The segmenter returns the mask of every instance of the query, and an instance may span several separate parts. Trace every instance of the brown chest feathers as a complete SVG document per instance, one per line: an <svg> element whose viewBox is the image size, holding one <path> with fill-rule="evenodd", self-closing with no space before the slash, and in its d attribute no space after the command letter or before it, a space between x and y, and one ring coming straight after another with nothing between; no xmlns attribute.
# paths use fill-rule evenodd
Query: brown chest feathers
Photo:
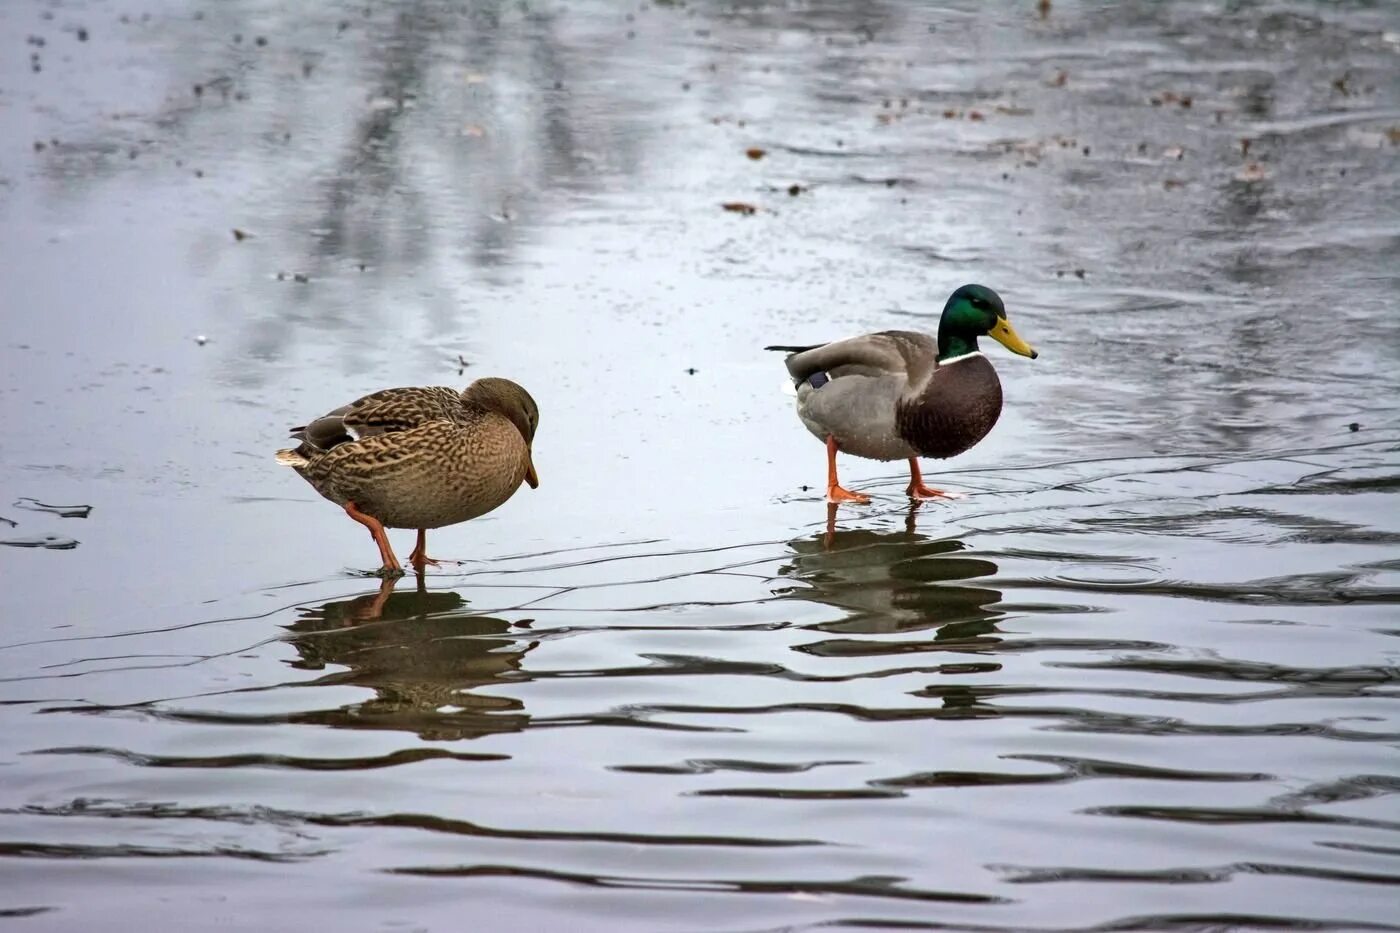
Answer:
<svg viewBox="0 0 1400 933"><path fill-rule="evenodd" d="M976 354L939 367L930 379L925 389L918 397L897 403L896 424L900 436L922 456L937 459L953 457L969 449L987 435L998 420L1002 406L1002 391L995 369L985 357Z"/></svg>

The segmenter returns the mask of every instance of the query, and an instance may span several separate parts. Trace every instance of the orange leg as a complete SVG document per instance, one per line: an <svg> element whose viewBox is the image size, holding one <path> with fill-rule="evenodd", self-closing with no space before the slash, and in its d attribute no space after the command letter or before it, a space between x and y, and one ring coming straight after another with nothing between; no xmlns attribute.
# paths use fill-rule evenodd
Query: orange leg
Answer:
<svg viewBox="0 0 1400 933"><path fill-rule="evenodd" d="M379 520L359 510L353 501L347 501L344 506L346 512L349 517L368 528L379 549L382 562L380 574L389 577L402 576L404 572L392 550L383 526Z"/></svg>
<svg viewBox="0 0 1400 933"><path fill-rule="evenodd" d="M827 496L828 502L850 501L860 503L870 503L870 497L847 490L840 486L838 481L836 463L837 446L834 436L828 436L827 441L828 467Z"/></svg>
<svg viewBox="0 0 1400 933"><path fill-rule="evenodd" d="M426 565L438 566L440 562L427 556L426 551L426 529L418 529L416 545L408 559L418 573L422 573Z"/></svg>
<svg viewBox="0 0 1400 933"><path fill-rule="evenodd" d="M917 458L910 458L909 462L910 466L911 480L906 492L908 496L917 500L922 499L942 498L953 499L964 498L961 494L947 492L943 490L926 486L923 482L921 472Z"/></svg>

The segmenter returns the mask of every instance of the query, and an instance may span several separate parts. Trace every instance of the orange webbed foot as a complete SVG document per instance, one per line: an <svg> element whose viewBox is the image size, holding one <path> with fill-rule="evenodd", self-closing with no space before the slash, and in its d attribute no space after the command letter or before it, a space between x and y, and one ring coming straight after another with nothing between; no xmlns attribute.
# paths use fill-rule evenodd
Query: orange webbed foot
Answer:
<svg viewBox="0 0 1400 933"><path fill-rule="evenodd" d="M915 500L938 499L948 499L953 500L966 498L965 494L947 491L927 486L921 483L916 484L912 483L906 490L906 494Z"/></svg>
<svg viewBox="0 0 1400 933"><path fill-rule="evenodd" d="M964 494L952 492L926 486L923 482L922 475L917 458L911 458L909 462L910 472L910 483L906 490L906 494L911 498L916 500L935 499L958 499L965 498Z"/></svg>
<svg viewBox="0 0 1400 933"><path fill-rule="evenodd" d="M828 503L851 502L862 504L869 504L871 500L869 496L848 490L838 485L834 484L827 489L827 499Z"/></svg>
<svg viewBox="0 0 1400 933"><path fill-rule="evenodd" d="M871 501L868 496L845 489L839 485L836 463L836 455L838 451L838 445L834 436L828 436L826 441L828 468L827 503L852 502L867 504Z"/></svg>
<svg viewBox="0 0 1400 933"><path fill-rule="evenodd" d="M426 552L426 529L419 529L415 547L409 556L408 561L414 568L417 573L422 574L428 565L437 567L444 563L458 564L462 562L451 560L430 558Z"/></svg>

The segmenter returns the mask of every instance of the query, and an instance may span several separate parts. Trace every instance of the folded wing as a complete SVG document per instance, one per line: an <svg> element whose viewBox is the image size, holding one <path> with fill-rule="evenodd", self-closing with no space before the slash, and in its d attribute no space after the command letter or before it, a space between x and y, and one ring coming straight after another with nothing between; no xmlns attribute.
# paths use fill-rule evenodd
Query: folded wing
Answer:
<svg viewBox="0 0 1400 933"><path fill-rule="evenodd" d="M302 426L291 429L291 436L303 442L298 452L305 456L322 453L342 444L386 434L410 430L434 422L456 422L460 420L463 409L460 393L445 387L406 387L381 390L336 409Z"/></svg>
<svg viewBox="0 0 1400 933"><path fill-rule="evenodd" d="M924 335L913 332L890 331L849 338L814 347L770 348L796 351L786 358L786 366L795 383L799 385L822 372L830 379L838 379L844 375L885 376L905 374L928 366L937 356L936 342Z"/></svg>

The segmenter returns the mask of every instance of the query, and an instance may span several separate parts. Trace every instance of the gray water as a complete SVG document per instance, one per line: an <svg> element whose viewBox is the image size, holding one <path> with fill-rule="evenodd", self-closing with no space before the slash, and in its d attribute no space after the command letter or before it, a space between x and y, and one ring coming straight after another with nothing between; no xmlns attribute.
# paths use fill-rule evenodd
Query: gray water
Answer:
<svg viewBox="0 0 1400 933"><path fill-rule="evenodd" d="M1400 928L1398 609L1400 601L1400 10L1386 2L1017 3L333 3L14 0L0 6L0 540L0 581L0 908L17 929L577 929L600 930ZM271 458L289 426L384 385L465 383L488 373L516 378L543 409L535 457L543 482L485 518L432 534L435 553L465 561L381 587L369 536ZM1008 398L1000 425L974 450L925 474L968 498L909 507L901 465L842 459L842 480L876 501L829 511L821 496L825 456L780 394L781 358L759 348L894 327L932 329L947 293L968 280L996 287L1038 361L990 349ZM92 506L86 517L62 517L35 504Z"/></svg>

